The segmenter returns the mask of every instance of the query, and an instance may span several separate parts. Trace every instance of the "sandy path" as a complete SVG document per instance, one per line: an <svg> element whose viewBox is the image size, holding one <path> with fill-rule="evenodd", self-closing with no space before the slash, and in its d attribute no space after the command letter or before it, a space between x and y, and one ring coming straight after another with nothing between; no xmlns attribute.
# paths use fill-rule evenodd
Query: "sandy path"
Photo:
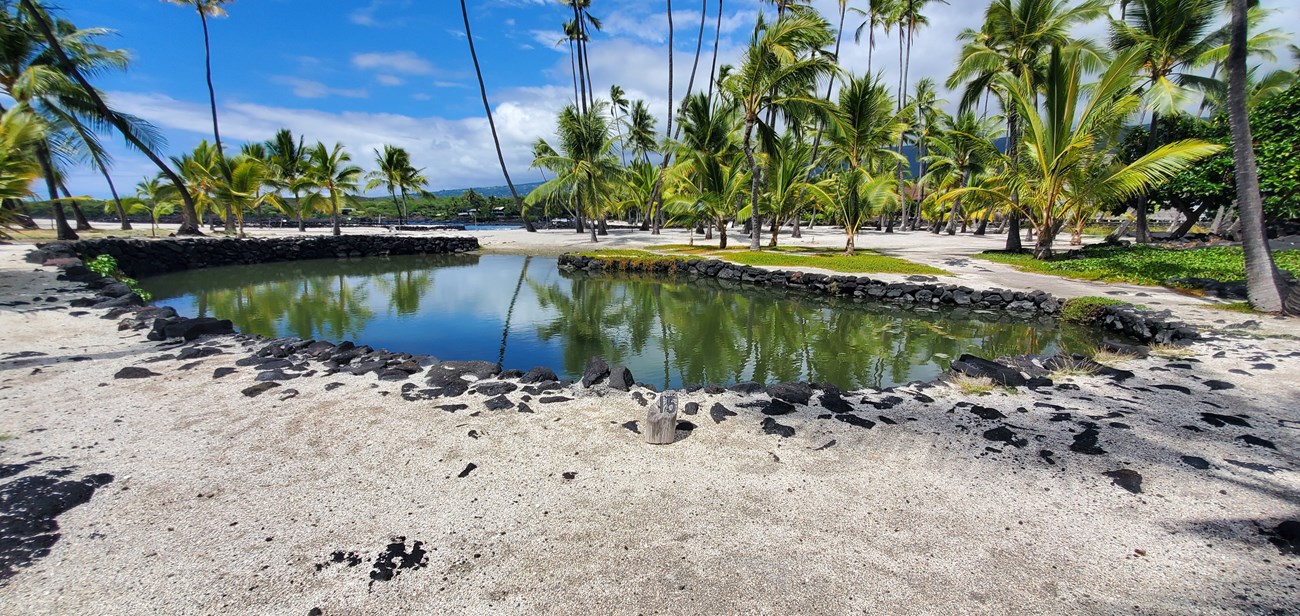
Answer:
<svg viewBox="0 0 1300 616"><path fill-rule="evenodd" d="M234 362L245 355L235 337L200 342L226 351L197 363L146 360L174 352L89 313L73 317L60 301L0 307L0 358L25 350L45 355L0 359L0 464L43 459L17 478L70 468L70 480L98 472L114 475L89 501L57 517L61 537L48 555L0 581L0 614L269 614L466 613L704 613L1129 614L1263 613L1300 607L1299 556L1281 554L1260 532L1300 516L1300 368L1291 341L1229 339L1196 346L1196 364L1156 358L1131 363L1137 375L1120 388L1099 377L1075 377L1079 389L994 394L969 401L947 388L847 396L872 429L824 419L818 405L772 419L741 405L735 394L685 396L701 405L694 430L673 446L651 447L621 424L644 419L644 409L630 394L599 389L560 391L571 403L527 402L534 412L486 411L481 396L407 402L396 384L345 375L294 379L254 399L241 394L257 373ZM0 303L73 295L48 272L20 262L21 248L0 246ZM371 570L394 536L408 555L419 541L424 564L372 584ZM1126 469L1142 474L1142 493L1130 494L1101 473ZM1100 430L1101 456L1070 451L1089 424ZM1210 425L1200 414L1205 411L1248 416L1249 427ZM112 378L124 366L146 366L160 375L135 381ZM988 440L985 432L1007 426L1022 446ZM708 414L715 403L737 413L718 424ZM1193 469L1181 456L1203 457L1209 469ZM1207 378L1236 385L1223 391L1206 386ZM1269 441L1276 449L1242 441L1244 434ZM235 367L236 373L213 380L217 367Z"/></svg>

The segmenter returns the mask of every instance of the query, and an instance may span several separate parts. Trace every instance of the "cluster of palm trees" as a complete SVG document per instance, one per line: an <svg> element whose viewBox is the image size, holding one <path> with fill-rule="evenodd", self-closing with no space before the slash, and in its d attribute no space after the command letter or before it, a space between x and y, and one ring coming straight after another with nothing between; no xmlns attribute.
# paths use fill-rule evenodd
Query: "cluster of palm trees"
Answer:
<svg viewBox="0 0 1300 616"><path fill-rule="evenodd" d="M559 114L556 142L538 141L533 164L553 175L529 197L530 203L558 204L598 225L606 218L635 214L653 218L659 205L679 224L719 230L725 246L725 226L734 221L748 224L752 249L760 248L761 221L768 222L773 245L781 227L825 214L845 226L849 253L857 230L874 219L890 231L896 222L912 230L927 221L932 232L985 231L992 219L1008 227L1008 249L1019 249L1021 221L1030 225L1036 256L1050 258L1054 239L1066 228L1078 242L1084 225L1099 212L1131 204L1136 211L1139 241L1147 241L1145 192L1217 149L1206 142L1185 141L1153 146L1135 162L1122 161L1114 145L1125 127L1148 113L1153 127L1160 114L1174 113L1200 94L1210 110L1226 99L1227 85L1221 79L1230 37L1223 20L1225 0L991 0L982 27L963 32L964 47L946 86L961 93L958 114L949 116L932 80L909 84L910 51L918 30L927 24L924 0L872 0L863 10L841 1L838 30L804 2L778 2L775 21L761 16L738 63L710 73L708 92L688 92L673 116L680 132L651 147L615 88L610 103L582 98L592 90L581 84L584 37L575 56L575 102ZM900 80L890 88L876 74L850 75L836 63L847 12L863 16L855 41L866 37L870 55L878 33L898 32ZM1110 21L1110 46L1074 36L1081 27L1102 18ZM1265 56L1285 37L1265 30L1247 39L1248 52ZM1283 71L1258 80L1256 101L1295 77ZM674 162L660 174L650 173L648 152ZM906 164L903 145L915 148L916 164ZM1252 8L1249 20L1257 24L1265 12ZM662 180L661 192L646 188Z"/></svg>
<svg viewBox="0 0 1300 616"><path fill-rule="evenodd" d="M306 146L302 137L296 137L287 129L281 129L271 140L244 144L235 156L223 156L215 146L203 141L191 152L172 159L186 188L194 197L199 218L224 217L226 233L244 235L244 215L248 212L262 213L267 209L295 216L299 232L306 229L304 214L318 213L330 216L333 234L340 234L340 216L344 208L357 205L357 194L382 187L389 195L398 213L398 224L405 224L409 198L413 193L423 195L428 182L423 170L413 166L407 150L391 145L375 150L375 170L368 173L351 163L352 157L342 144ZM155 220L174 211L179 190L160 176L139 182L135 197L126 200L130 213L148 214Z"/></svg>

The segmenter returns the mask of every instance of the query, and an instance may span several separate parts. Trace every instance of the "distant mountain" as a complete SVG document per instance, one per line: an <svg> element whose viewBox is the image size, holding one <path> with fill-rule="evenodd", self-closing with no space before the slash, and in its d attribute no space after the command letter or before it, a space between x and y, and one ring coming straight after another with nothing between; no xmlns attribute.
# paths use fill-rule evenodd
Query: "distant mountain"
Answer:
<svg viewBox="0 0 1300 616"><path fill-rule="evenodd" d="M486 197L510 197L511 194L508 186L504 185L499 186L485 187L475 187L471 189ZM459 188L436 191L432 191L434 195L440 197L457 197L462 195L471 188ZM531 182L529 183L516 183L515 187L520 196L524 196L541 184L541 182Z"/></svg>

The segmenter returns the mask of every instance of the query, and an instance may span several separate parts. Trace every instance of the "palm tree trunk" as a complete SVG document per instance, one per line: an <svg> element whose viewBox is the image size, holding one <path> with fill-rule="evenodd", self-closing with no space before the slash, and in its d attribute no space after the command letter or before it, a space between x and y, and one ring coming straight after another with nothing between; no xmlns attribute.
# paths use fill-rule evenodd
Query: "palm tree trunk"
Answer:
<svg viewBox="0 0 1300 616"><path fill-rule="evenodd" d="M674 101L673 96L674 74L674 29L671 0L666 0L668 25L668 106L666 135L673 135L673 115ZM652 235L659 235L661 230L662 222L663 181L666 169L671 159L670 151L665 151L662 158L651 198L651 214L654 218L651 230ZM699 47L697 44L697 63ZM694 69L692 73L692 81L694 74Z"/></svg>
<svg viewBox="0 0 1300 616"><path fill-rule="evenodd" d="M755 251L760 250L761 218L758 200L761 177L760 170L753 150L752 134L756 121L751 117L747 117L743 138L743 149L752 175L751 184L750 207L751 211L750 220L750 250Z"/></svg>
<svg viewBox="0 0 1300 616"><path fill-rule="evenodd" d="M521 213L521 217L528 232L536 232L536 228L527 216L526 207L516 189L510 177L504 157L484 83L471 32L465 0L460 1L466 35L478 82L482 101L489 125L501 169L514 200Z"/></svg>
<svg viewBox="0 0 1300 616"><path fill-rule="evenodd" d="M1247 59L1247 0L1231 0L1230 44L1227 70L1229 77L1228 102L1239 210L1241 221L1241 237L1244 254L1247 291L1251 305L1257 310L1270 313L1300 312L1300 306L1286 306L1287 288L1276 267L1268 244L1265 218L1251 131L1247 111L1248 79L1246 63Z"/></svg>
<svg viewBox="0 0 1300 616"><path fill-rule="evenodd" d="M68 223L63 206L59 198L57 190L57 184L49 154L48 146L43 142L37 145L37 159L41 166L45 178L53 214L55 218L56 236L57 240L78 240L78 236Z"/></svg>
<svg viewBox="0 0 1300 616"><path fill-rule="evenodd" d="M1019 252L1023 250L1020 233L1019 191L1012 193L1012 210L1009 214L1007 237L1004 249L1008 252ZM1018 113L1013 103L1007 114L1008 138L1008 152L1013 180L1016 174L1016 159L1018 155L1019 137L1019 122Z"/></svg>
<svg viewBox="0 0 1300 616"><path fill-rule="evenodd" d="M132 225L128 218L125 210L110 174L105 166L97 162L97 166L105 178L114 202L115 208L120 220L120 230L132 230Z"/></svg>
<svg viewBox="0 0 1300 616"><path fill-rule="evenodd" d="M1137 243L1149 243L1151 240L1147 218L1148 214L1148 199L1145 191L1138 196L1136 207L1136 229L1135 233ZM1158 137L1157 133L1158 127L1159 112L1153 109L1149 127L1149 132L1147 148L1148 153L1154 151L1158 143Z"/></svg>
<svg viewBox="0 0 1300 616"><path fill-rule="evenodd" d="M713 49L709 83L706 97L710 105L712 101L713 89L716 79L717 63L720 41L720 34L723 10L723 0L718 0L718 7L715 26L715 39Z"/></svg>
<svg viewBox="0 0 1300 616"><path fill-rule="evenodd" d="M118 129L126 141L149 158L176 186L181 195L183 203L182 212L184 219L176 235L202 235L193 198L181 179L153 152L147 147L133 134L121 116L109 109L98 92L94 89L68 57L58 38L53 32L42 9L38 9L33 0L20 0L20 4L34 20L65 74L73 77L91 99L97 111Z"/></svg>
<svg viewBox="0 0 1300 616"><path fill-rule="evenodd" d="M578 78L576 60L576 52L574 46L574 42L571 37L569 40L570 53L571 73L573 84L575 105L580 105L578 83Z"/></svg>
<svg viewBox="0 0 1300 616"><path fill-rule="evenodd" d="M223 156L224 152L220 136L214 88L212 78L209 32L206 16L201 5L197 5L201 21L204 39L206 80L209 93L211 114L213 123L214 138L217 151L219 157Z"/></svg>
<svg viewBox="0 0 1300 616"><path fill-rule="evenodd" d="M330 189L331 199L332 236L340 236L341 232L339 218L339 204L336 190Z"/></svg>
<svg viewBox="0 0 1300 616"><path fill-rule="evenodd" d="M526 277L526 272L532 257L530 256L525 256L517 282L503 325L503 329L498 358L498 366L502 366L504 363L508 337L513 314L522 285Z"/></svg>
<svg viewBox="0 0 1300 616"><path fill-rule="evenodd" d="M58 186L61 192L72 208L77 225L76 231L87 231L93 229L76 200L72 198L72 196L62 181L58 181Z"/></svg>
<svg viewBox="0 0 1300 616"><path fill-rule="evenodd" d="M299 192L296 188L291 191L294 197L296 215L297 217L297 223L299 233L305 232L305 225L302 208L302 202L299 196Z"/></svg>
<svg viewBox="0 0 1300 616"><path fill-rule="evenodd" d="M946 233L951 236L956 234L956 223L961 214L961 197L959 196L954 201L953 208L946 229ZM962 180L958 188L959 190L965 187L970 181L972 173L969 169L962 175Z"/></svg>

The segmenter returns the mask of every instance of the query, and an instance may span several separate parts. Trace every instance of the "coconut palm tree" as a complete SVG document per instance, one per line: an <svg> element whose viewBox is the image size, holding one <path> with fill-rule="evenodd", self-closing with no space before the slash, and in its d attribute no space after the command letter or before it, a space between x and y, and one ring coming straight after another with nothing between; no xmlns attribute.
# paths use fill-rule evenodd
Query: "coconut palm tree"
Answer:
<svg viewBox="0 0 1300 616"><path fill-rule="evenodd" d="M342 145L336 143L331 149L319 141L308 153L308 167L306 176L310 184L309 193L305 198L305 206L320 211L329 211L332 223L332 235L337 236L341 235L339 219L340 211L344 203L356 204L355 195L362 172L361 168L350 164L351 158Z"/></svg>
<svg viewBox="0 0 1300 616"><path fill-rule="evenodd" d="M215 144L219 155L224 154L219 128L217 108L212 78L210 42L208 24L208 17L223 17L227 15L224 6L234 0L162 0L175 5L194 7L200 19L202 27L205 57L205 74L209 97Z"/></svg>
<svg viewBox="0 0 1300 616"><path fill-rule="evenodd" d="M21 103L0 115L0 199L7 200L23 199L33 194L30 186L41 174L41 166L34 156L34 146L44 140L44 124ZM0 237L6 237L2 230L11 223L12 209L0 209Z"/></svg>
<svg viewBox="0 0 1300 616"><path fill-rule="evenodd" d="M695 93L684 101L679 118L682 136L680 143L676 145L677 164L674 172L680 179L678 213L686 208L715 225L720 235L720 248L727 248L726 224L734 210L737 199L744 191L737 192L738 181L745 175L737 163L740 152L734 131L738 118L737 109L714 100L705 93Z"/></svg>
<svg viewBox="0 0 1300 616"><path fill-rule="evenodd" d="M611 117L618 139L618 144L620 155L620 159L625 166L627 165L626 152L626 143L623 138L622 129L623 122L620 116L626 116L628 112L630 103L626 97L624 90L616 84L610 86Z"/></svg>
<svg viewBox="0 0 1300 616"><path fill-rule="evenodd" d="M268 205L282 211L283 204L278 195L273 191L264 192L264 188L275 186L274 171L260 158L249 153L242 153L232 159L223 159L223 176L216 184L215 191L219 199L227 205L228 210L234 212L239 237L244 238L244 214L249 211L259 210Z"/></svg>
<svg viewBox="0 0 1300 616"><path fill-rule="evenodd" d="M867 73L872 75L874 50L876 46L876 30L881 27L887 35L895 23L895 19L900 13L897 6L899 0L868 0L868 10L853 8L849 9L865 18L855 31L854 43L861 43L863 32L867 32L868 44L868 58Z"/></svg>
<svg viewBox="0 0 1300 616"><path fill-rule="evenodd" d="M1134 92L1135 74L1142 61L1139 49L1119 54L1095 84L1089 85L1089 96L1085 99L1082 77L1087 60L1083 51L1052 49L1049 62L1039 81L1002 76L999 80L1025 122L1023 140L1018 150L1008 153L1017 172L1001 189L969 188L950 191L943 196L944 200L975 191L1014 207L1034 225L1037 236L1034 256L1039 259L1050 259L1056 234L1078 208L1087 205L1079 196L1114 201L1135 197L1217 151L1222 147L1193 139L1165 145L1127 165L1114 167L1110 173L1090 179L1091 185L1087 191L1071 190L1071 182L1078 179L1102 146L1114 137L1141 102ZM1045 92L1041 114L1038 107L1039 82ZM1023 200L1012 204L1012 195L1021 196Z"/></svg>
<svg viewBox="0 0 1300 616"><path fill-rule="evenodd" d="M300 135L296 141L290 129L280 129L265 145L268 155L268 161L279 188L290 191L294 200L294 208L299 232L305 232L305 225L303 217L303 207L299 195L303 187L302 182L307 166L307 149Z"/></svg>
<svg viewBox="0 0 1300 616"><path fill-rule="evenodd" d="M152 224L151 229L151 236L156 237L160 218L173 214L178 194L174 185L168 182L165 177L159 175L139 182L136 186L136 194L134 198L130 198L128 207L133 213L144 214L148 215Z"/></svg>
<svg viewBox="0 0 1300 616"><path fill-rule="evenodd" d="M1230 51L1227 59L1229 124L1232 137L1237 189L1248 296L1252 306L1259 311L1274 313L1300 313L1300 307L1294 304L1297 293L1288 291L1273 260L1268 242L1251 130L1247 112L1247 33L1247 0L1231 0Z"/></svg>
<svg viewBox="0 0 1300 616"><path fill-rule="evenodd" d="M770 124L771 113L780 110L826 110L830 104L810 91L821 79L838 71L833 62L818 52L832 41L827 22L818 15L804 12L796 12L771 24L759 17L739 68L724 80L722 87L739 108L744 122L742 145L751 176L751 193L749 203L751 214L750 250L759 250L761 218L758 202L763 169L755 152L754 133L756 126L769 133L775 130Z"/></svg>
<svg viewBox="0 0 1300 616"><path fill-rule="evenodd" d="M148 141L147 131L142 131L142 125L132 122L133 118L109 108L98 91L87 80L74 57L76 49L72 48L72 55L66 50L49 17L41 6L31 0L20 0L20 12L26 22L33 24L54 56L51 65L56 67L64 76L69 77L80 87L90 109L94 111L99 121L114 127L130 145L142 153L178 186L183 203L183 221L176 233L180 235L201 235L198 225L198 218L193 200L182 180L155 152ZM51 184L47 173L47 183Z"/></svg>
<svg viewBox="0 0 1300 616"><path fill-rule="evenodd" d="M461 0L462 15L465 28L465 32L474 66L483 105L488 121L501 169L513 198L520 212L521 217L528 232L537 232L529 217L523 200L518 193L510 177L504 157L484 82L473 39L465 1Z"/></svg>
<svg viewBox="0 0 1300 616"><path fill-rule="evenodd" d="M1143 59L1141 70L1146 79L1141 88L1150 117L1148 150L1154 150L1159 141L1158 120L1162 114L1172 113L1189 102L1193 83L1204 88L1204 82L1191 71L1209 63L1208 53L1217 46L1222 31L1214 27L1223 6L1223 0L1129 0L1121 19L1112 21L1111 44L1117 51L1139 50ZM1136 241L1143 244L1150 241L1147 217L1149 205L1145 196L1139 196L1136 205Z"/></svg>
<svg viewBox="0 0 1300 616"><path fill-rule="evenodd" d="M1007 128L1008 150L1018 150L1021 130L1018 107L1001 85L1006 77L1016 81L1030 80L1031 85L1038 82L1048 50L1077 43L1070 35L1074 29L1104 16L1109 5L1108 0L1085 0L1075 5L1066 0L993 0L985 12L985 20L980 30L965 30L958 36L964 43L957 66L945 84L950 89L962 88L961 110L973 109L989 92L996 96L1004 109ZM1013 206L1005 250L1021 251L1018 209ZM1013 165L1009 170L1013 179L1017 169ZM1018 203L1019 196L1012 194L1013 203Z"/></svg>
<svg viewBox="0 0 1300 616"><path fill-rule="evenodd" d="M991 165L999 161L1000 157L993 142L996 119L980 119L971 111L964 111L955 118L944 116L940 130L927 141L934 153L923 159L938 186L962 188L970 184L974 177L987 171ZM957 222L962 216L961 197L953 200L952 210L945 230L948 235L955 235ZM933 231L939 232L937 225Z"/></svg>
<svg viewBox="0 0 1300 616"><path fill-rule="evenodd" d="M922 12L931 1L947 5L947 0L897 0L897 19L900 41L900 60L899 105L900 111L909 105L908 99L911 52L916 31L929 23L928 19ZM901 160L897 166L897 174L899 186L904 186L904 164ZM906 220L908 213L908 205L905 193L900 192L901 209ZM898 151L901 156L904 146L904 136L900 136ZM906 43L902 45L905 37Z"/></svg>
<svg viewBox="0 0 1300 616"><path fill-rule="evenodd" d="M657 121L649 109L644 100L638 99L632 102L631 111L627 114L627 126L628 130L627 139L633 153L634 158L639 157L645 162L649 162L649 154L657 151L657 135L655 129Z"/></svg>
<svg viewBox="0 0 1300 616"><path fill-rule="evenodd" d="M364 189L368 191L383 186L389 194L398 214L398 225L405 224L405 213L402 202L398 198L398 190L409 170L412 166L410 160L409 155L405 149L390 145L384 145L383 150L374 150L377 168L365 175L367 182Z"/></svg>
<svg viewBox="0 0 1300 616"><path fill-rule="evenodd" d="M603 102L598 100L588 111L583 112L573 105L567 106L559 113L556 132L557 144L535 149L544 155L535 159L533 165L551 170L556 176L531 191L527 199L529 205L553 198L560 198L567 202L579 216L586 215L589 220L591 242L597 242L596 222L605 212L610 202L616 199L624 170L613 153L614 142L611 138Z"/></svg>
<svg viewBox="0 0 1300 616"><path fill-rule="evenodd" d="M907 127L905 120L896 110L894 101L885 86L876 78L869 76L851 76L838 95L827 133L829 162L832 168L842 169L835 185L838 214L848 236L846 254L853 254L856 235L869 217L892 210L899 198L886 199L881 193L898 189L895 181L873 176L872 169L884 168L884 162L896 162L898 155L890 149Z"/></svg>
<svg viewBox="0 0 1300 616"><path fill-rule="evenodd" d="M203 216L217 210L216 185L222 175L221 162L214 147L206 140L202 140L193 151L172 159L184 183L177 186L178 190L183 188L193 196L195 205L196 217L201 220ZM228 234L233 229L226 229Z"/></svg>

